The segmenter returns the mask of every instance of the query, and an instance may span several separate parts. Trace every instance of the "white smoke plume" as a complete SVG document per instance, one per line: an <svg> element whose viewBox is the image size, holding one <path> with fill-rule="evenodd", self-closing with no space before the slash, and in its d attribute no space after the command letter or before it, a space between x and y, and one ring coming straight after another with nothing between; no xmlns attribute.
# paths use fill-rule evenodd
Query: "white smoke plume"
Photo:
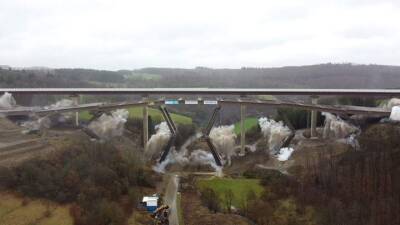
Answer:
<svg viewBox="0 0 400 225"><path fill-rule="evenodd" d="M110 139L110 138L123 135L124 127L129 115L129 112L125 109L119 109L112 112L111 115L103 114L97 119L93 121L89 124L88 128L92 131L98 136L103 139Z"/></svg>
<svg viewBox="0 0 400 225"><path fill-rule="evenodd" d="M400 106L400 99L398 98L394 98L390 99L387 103L382 105L381 107L383 107L383 108L391 110L394 106Z"/></svg>
<svg viewBox="0 0 400 225"><path fill-rule="evenodd" d="M175 163L181 166L194 165L209 165L216 171L218 175L222 174L222 168L217 165L211 152L199 149L195 150L190 153L187 148L189 145L201 137L201 133L197 133L186 141L178 151L172 148L165 161L154 166L153 169L157 172L164 173L167 166ZM230 165L231 157L234 153L234 149L236 136L233 125L229 126L222 126L211 129L210 136L211 140L219 152L228 164ZM151 157L155 155L167 144L171 134L166 123L164 122L158 125L156 134L152 135L147 145L146 152L147 157Z"/></svg>
<svg viewBox="0 0 400 225"><path fill-rule="evenodd" d="M351 134L346 140L346 144L347 144L353 147L353 149L358 150L360 149L360 146L358 141L356 137L358 136L355 134Z"/></svg>
<svg viewBox="0 0 400 225"><path fill-rule="evenodd" d="M400 121L400 106L394 106L392 109L390 116L390 119L394 121Z"/></svg>
<svg viewBox="0 0 400 225"><path fill-rule="evenodd" d="M75 106L76 104L73 100L69 99L61 99L55 103L44 107L44 109L56 109L66 107ZM75 112L64 112L66 113L58 114L57 117L52 118L54 121L55 119L54 124L61 123L65 123L65 122L70 120L75 116Z"/></svg>
<svg viewBox="0 0 400 225"><path fill-rule="evenodd" d="M200 149L192 151L189 155L187 152L182 152L180 151L178 152L174 150L170 151L170 153L167 157L166 160L161 163L159 163L153 167L154 171L161 173L165 173L165 170L168 165L176 163L180 165L180 166L195 165L208 165L212 167L219 176L222 172L222 167L218 166L215 162L215 160L212 154L211 153L201 149Z"/></svg>
<svg viewBox="0 0 400 225"><path fill-rule="evenodd" d="M339 138L346 138L350 137L351 134L354 134L359 132L359 128L347 122L342 120L341 118L334 115L330 113L323 112L322 115L325 116L325 123L323 135L324 138L330 138L328 137Z"/></svg>
<svg viewBox="0 0 400 225"><path fill-rule="evenodd" d="M187 147L191 145L196 140L201 137L201 133L197 133L188 139L182 146L178 152L173 149L167 157L165 161L154 166L153 169L157 172L161 173L165 173L165 169L168 165L176 163L181 166L192 165L210 165L216 172L219 177L222 173L222 168L216 165L215 161L211 153L200 149L192 151L189 155Z"/></svg>
<svg viewBox="0 0 400 225"><path fill-rule="evenodd" d="M280 161L287 161L293 152L294 150L293 148L289 148L285 147L287 148L281 148L278 155L277 154L277 159Z"/></svg>
<svg viewBox="0 0 400 225"><path fill-rule="evenodd" d="M43 117L36 120L30 121L26 121L20 125L28 130L21 131L24 133L28 133L32 131L38 131L43 129L47 129L51 127L51 120L47 117Z"/></svg>
<svg viewBox="0 0 400 225"><path fill-rule="evenodd" d="M55 103L48 106L43 107L46 109L55 109L59 108L72 106L76 105L74 101L70 99L63 99L59 101L58 101Z"/></svg>
<svg viewBox="0 0 400 225"><path fill-rule="evenodd" d="M215 160L212 154L209 152L204 151L204 150L199 149L192 152L189 157L189 162L195 165L209 165L213 168L214 168L217 173L221 172L222 168L215 163Z"/></svg>
<svg viewBox="0 0 400 225"><path fill-rule="evenodd" d="M210 135L209 135L212 141L219 153L223 154L222 155L226 160L228 165L232 164L231 163L231 157L234 153L234 149L235 145L236 135L234 131L234 125L229 125L231 126L223 126L215 127L211 130Z"/></svg>
<svg viewBox="0 0 400 225"><path fill-rule="evenodd" d="M15 107L16 106L16 102L12 95L13 94L11 94L7 92L5 92L0 98L0 108L3 109L11 109Z"/></svg>
<svg viewBox="0 0 400 225"><path fill-rule="evenodd" d="M276 122L276 121L272 119L268 119L267 117L261 117L263 118L259 118L259 124L261 128L261 130L265 138L267 138L268 145L269 147L269 151L274 154L280 153L279 152L280 148L286 138L290 136L291 132L291 131L288 127L284 125L282 121Z"/></svg>
<svg viewBox="0 0 400 225"><path fill-rule="evenodd" d="M156 156L155 154L160 152L167 143L171 136L171 133L166 122L163 122L155 126L156 132L156 133L151 136L147 143L145 154L147 158L152 158Z"/></svg>

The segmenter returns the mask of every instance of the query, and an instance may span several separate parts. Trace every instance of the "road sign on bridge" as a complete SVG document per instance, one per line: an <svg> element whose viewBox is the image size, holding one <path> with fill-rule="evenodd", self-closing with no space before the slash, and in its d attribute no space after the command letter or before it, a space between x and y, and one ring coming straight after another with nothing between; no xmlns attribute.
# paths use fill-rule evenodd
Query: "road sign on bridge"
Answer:
<svg viewBox="0 0 400 225"><path fill-rule="evenodd" d="M178 105L179 103L179 101L177 100L165 100L164 104L165 103L167 105Z"/></svg>
<svg viewBox="0 0 400 225"><path fill-rule="evenodd" d="M188 105L197 105L198 103L198 101L196 100L185 100L185 104Z"/></svg>
<svg viewBox="0 0 400 225"><path fill-rule="evenodd" d="M207 105L217 105L218 103L218 101L214 100L204 100L204 104Z"/></svg>

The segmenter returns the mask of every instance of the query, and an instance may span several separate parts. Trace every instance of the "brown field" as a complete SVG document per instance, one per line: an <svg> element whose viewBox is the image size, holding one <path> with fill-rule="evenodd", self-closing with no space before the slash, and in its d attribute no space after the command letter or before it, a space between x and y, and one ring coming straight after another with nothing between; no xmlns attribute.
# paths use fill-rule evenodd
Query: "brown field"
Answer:
<svg viewBox="0 0 400 225"><path fill-rule="evenodd" d="M3 225L71 225L73 224L73 220L69 213L69 205L61 205L51 202L45 200L25 198L20 197L12 193L6 192L0 192L0 224Z"/></svg>

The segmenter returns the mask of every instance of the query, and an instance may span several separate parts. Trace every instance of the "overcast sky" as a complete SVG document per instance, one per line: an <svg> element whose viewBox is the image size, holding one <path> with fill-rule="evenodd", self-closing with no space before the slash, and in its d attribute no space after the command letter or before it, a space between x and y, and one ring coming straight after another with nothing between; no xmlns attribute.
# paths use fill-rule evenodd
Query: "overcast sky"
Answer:
<svg viewBox="0 0 400 225"><path fill-rule="evenodd" d="M148 67L182 67L189 68L200 66L223 68L239 68L243 66L266 67L312 64L331 62L344 62L400 65L400 0L337 0L333 1L307 0L252 0L237 1L233 0L158 0L144 0L140 1L128 0L24 0L0 0L0 65L22 66L77 67L115 70Z"/></svg>

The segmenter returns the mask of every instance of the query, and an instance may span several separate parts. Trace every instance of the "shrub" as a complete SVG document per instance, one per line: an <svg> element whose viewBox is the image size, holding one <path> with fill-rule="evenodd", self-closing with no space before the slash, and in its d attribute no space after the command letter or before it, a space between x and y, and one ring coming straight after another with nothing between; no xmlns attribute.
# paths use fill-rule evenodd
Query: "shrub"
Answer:
<svg viewBox="0 0 400 225"><path fill-rule="evenodd" d="M213 189L209 188L204 188L201 192L201 199L204 205L211 211L215 213L219 211L220 211L219 198L219 197L215 191Z"/></svg>

